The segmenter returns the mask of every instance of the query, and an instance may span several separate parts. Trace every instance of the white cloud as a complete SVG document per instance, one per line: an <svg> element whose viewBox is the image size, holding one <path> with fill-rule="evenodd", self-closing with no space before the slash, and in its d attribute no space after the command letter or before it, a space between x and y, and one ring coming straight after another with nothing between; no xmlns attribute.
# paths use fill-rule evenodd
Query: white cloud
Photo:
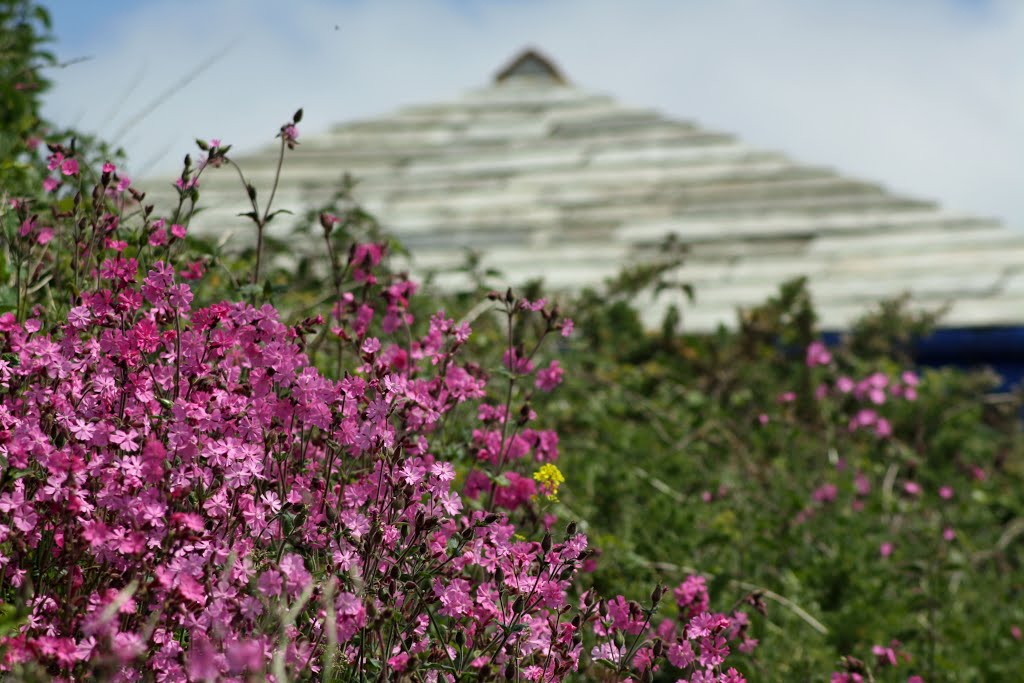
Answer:
<svg viewBox="0 0 1024 683"><path fill-rule="evenodd" d="M736 133L751 143L785 151L800 160L830 166L954 208L1000 217L1024 230L1024 38L1024 2L997 0L981 4L967 0L762 0L597 0L466 2L423 0L282 3L275 0L181 0L125 6L100 34L80 41L93 59L58 72L46 106L49 116L112 136L180 77L225 48L226 54L131 128L122 140L135 167L172 173L194 137L221 137L247 149L267 142L297 106L305 106L304 135L325 129L332 123L383 113L404 104L442 99L482 84L521 46L535 45L552 55L575 83L715 129Z"/></svg>

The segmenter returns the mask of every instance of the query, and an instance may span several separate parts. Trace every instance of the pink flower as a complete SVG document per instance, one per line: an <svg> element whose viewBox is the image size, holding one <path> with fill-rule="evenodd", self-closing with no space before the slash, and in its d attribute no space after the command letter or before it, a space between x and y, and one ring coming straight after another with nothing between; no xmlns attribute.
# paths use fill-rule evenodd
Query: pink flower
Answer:
<svg viewBox="0 0 1024 683"><path fill-rule="evenodd" d="M880 545L879 552L882 558L889 558L893 551L894 547L892 543L884 542Z"/></svg>
<svg viewBox="0 0 1024 683"><path fill-rule="evenodd" d="M886 647L879 645L872 646L872 652L875 656L877 661L880 666L896 666L898 662L895 650L891 647Z"/></svg>
<svg viewBox="0 0 1024 683"><path fill-rule="evenodd" d="M562 337L567 338L573 333L574 329L574 324L572 319L568 318L564 318L561 323L560 326L561 331L560 332Z"/></svg>
<svg viewBox="0 0 1024 683"><path fill-rule="evenodd" d="M51 177L46 177L42 184L45 191L52 192L56 190L60 185L59 181L55 178Z"/></svg>
<svg viewBox="0 0 1024 683"><path fill-rule="evenodd" d="M855 474L854 482L856 493L861 496L867 496L871 490L871 486L869 478L862 473Z"/></svg>
<svg viewBox="0 0 1024 683"><path fill-rule="evenodd" d="M952 499L954 495L954 491L952 487L948 486L941 486L938 491L938 495L944 500L948 500Z"/></svg>
<svg viewBox="0 0 1024 683"><path fill-rule="evenodd" d="M921 486L915 482L911 481L906 481L903 486L904 490L908 495L916 497L920 495L922 491Z"/></svg>
<svg viewBox="0 0 1024 683"><path fill-rule="evenodd" d="M190 263L183 269L179 272L180 278L187 280L198 280L202 278L205 272L205 266L201 259Z"/></svg>
<svg viewBox="0 0 1024 683"><path fill-rule="evenodd" d="M400 673L406 670L410 656L405 652L401 652L387 660L388 666L395 671Z"/></svg>
<svg viewBox="0 0 1024 683"><path fill-rule="evenodd" d="M707 668L716 667L722 664L729 653L726 638L718 636L712 636L701 639L700 648L701 652L699 658L701 665Z"/></svg>
<svg viewBox="0 0 1024 683"><path fill-rule="evenodd" d="M109 437L111 442L119 446L121 450L132 452L139 450L139 446L135 440L139 435L136 429L132 428L126 432L121 430L115 430Z"/></svg>
<svg viewBox="0 0 1024 683"><path fill-rule="evenodd" d="M808 346L806 352L806 366L813 367L820 365L828 365L832 360L831 354L823 343L815 341Z"/></svg>
<svg viewBox="0 0 1024 683"><path fill-rule="evenodd" d="M172 224L170 228L170 232L172 236L178 239L184 239L187 231L186 227L180 224Z"/></svg>
<svg viewBox="0 0 1024 683"><path fill-rule="evenodd" d="M520 308L534 312L541 311L546 304L546 300L542 298L532 302L526 299L521 300L519 303Z"/></svg>
<svg viewBox="0 0 1024 683"><path fill-rule="evenodd" d="M78 175L79 171L78 161L72 158L68 158L63 161L61 165L61 172L66 176L73 176Z"/></svg>
<svg viewBox="0 0 1024 683"><path fill-rule="evenodd" d="M833 483L827 483L815 490L812 496L815 501L822 503L829 503L834 501L837 497L838 489Z"/></svg>
<svg viewBox="0 0 1024 683"><path fill-rule="evenodd" d="M260 575L258 582L258 588L261 593L268 597L275 597L279 595L283 586L282 578L280 573L273 569L269 569Z"/></svg>
<svg viewBox="0 0 1024 683"><path fill-rule="evenodd" d="M667 656L669 663L678 668L684 669L692 664L695 660L695 655L691 645L690 641L680 641L678 640L668 647Z"/></svg>
<svg viewBox="0 0 1024 683"><path fill-rule="evenodd" d="M558 360L552 360L549 366L538 371L536 376L535 385L537 388L545 392L550 392L562 382L564 371L561 367Z"/></svg>
<svg viewBox="0 0 1024 683"><path fill-rule="evenodd" d="M521 351L513 348L509 348L504 352L502 361L505 367L514 373L519 374L527 374L532 372L534 366L531 360L520 356Z"/></svg>
<svg viewBox="0 0 1024 683"><path fill-rule="evenodd" d="M955 530L951 527L945 527L942 534L944 540L948 542L952 542L954 540L956 535Z"/></svg>
<svg viewBox="0 0 1024 683"><path fill-rule="evenodd" d="M153 247L164 246L167 242L167 233L162 229L156 229L149 235L148 244Z"/></svg>

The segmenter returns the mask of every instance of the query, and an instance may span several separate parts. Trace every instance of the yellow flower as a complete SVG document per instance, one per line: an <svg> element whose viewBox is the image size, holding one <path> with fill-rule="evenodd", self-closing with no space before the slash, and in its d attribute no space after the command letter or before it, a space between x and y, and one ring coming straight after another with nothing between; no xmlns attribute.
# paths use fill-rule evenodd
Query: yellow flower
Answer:
<svg viewBox="0 0 1024 683"><path fill-rule="evenodd" d="M564 483L565 479L558 467L550 463L542 465L533 475L533 479L540 485L540 491L549 501L557 501L557 496L560 485Z"/></svg>

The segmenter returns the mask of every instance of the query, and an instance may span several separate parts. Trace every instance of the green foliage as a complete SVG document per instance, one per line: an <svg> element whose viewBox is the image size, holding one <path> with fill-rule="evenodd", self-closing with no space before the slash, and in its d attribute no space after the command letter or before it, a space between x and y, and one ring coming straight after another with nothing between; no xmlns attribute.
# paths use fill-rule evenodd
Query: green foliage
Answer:
<svg viewBox="0 0 1024 683"><path fill-rule="evenodd" d="M642 334L636 312L623 302L603 303L599 295L585 297L575 312L580 333L563 394L541 409L555 415L564 450L565 505L597 541L605 554L592 580L601 592L640 598L652 582L671 584L690 570L712 576L712 595L734 595L756 587L770 597L767 623L756 635L762 642L745 667L752 680L821 681L844 654L871 660L871 646L899 639L914 661L888 672L876 672L876 680L904 680L911 671L930 681L1021 680L1024 672L1010 628L1024 620L1019 604L1024 556L1018 541L1024 512L1019 495L1024 475L1016 396L995 393L996 377L947 369L925 371L915 401L887 399L879 408L892 422L892 438L849 429L849 421L863 406L847 395L815 396L821 383L834 388L837 377L901 376L907 342L935 319L902 316L900 302L887 303L855 327L828 367L808 367L803 350L815 337L813 305L802 280L788 283L766 305L741 313L738 331L701 337ZM815 501L815 490L835 485L834 501ZM869 495L857 493L854 472L871 482ZM948 501L938 495L944 485L955 491ZM879 553L883 543L893 544L890 558ZM920 487L921 494L908 494L907 484Z"/></svg>
<svg viewBox="0 0 1024 683"><path fill-rule="evenodd" d="M28 0L0 0L0 186L6 194L20 195L28 188L32 173L27 154L27 142L41 128L40 107L40 96L50 85L44 74L45 68L56 64L56 58L47 48L51 24L48 12L42 7Z"/></svg>

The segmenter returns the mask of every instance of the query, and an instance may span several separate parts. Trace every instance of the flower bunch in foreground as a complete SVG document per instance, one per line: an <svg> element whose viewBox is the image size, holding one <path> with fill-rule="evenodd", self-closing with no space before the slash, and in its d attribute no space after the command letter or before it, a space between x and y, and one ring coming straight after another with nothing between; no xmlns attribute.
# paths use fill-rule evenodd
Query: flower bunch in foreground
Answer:
<svg viewBox="0 0 1024 683"><path fill-rule="evenodd" d="M271 305L223 302L196 309L191 288L203 269L177 267L189 214L156 218L140 192L128 197L113 167L105 168L91 192L82 177L71 210L52 210L54 239L42 240L29 202L11 204L17 221L30 226L6 245L65 280L65 291L32 283L39 270L25 270L24 297L41 290L66 304L57 316L27 299L0 319L0 595L9 618L0 637L0 671L46 673L58 680L191 681L399 679L434 681L509 679L559 681L585 665L583 632L590 627L598 640L594 657L610 661L617 680L650 675L665 660L692 673L691 681L740 682L739 674L722 671L728 641L745 631L741 622L694 607L684 634L649 628L654 611L586 596L581 606L572 606L573 582L588 554L587 538L571 523L564 533L552 534L553 517L526 528L562 483L555 433L527 427L537 417L527 404L513 406L521 388L554 389L564 372L556 362L536 371L532 359L547 333L572 331L553 306L506 296L493 299L507 317L540 315L543 330L529 351L510 338L500 400L488 400L490 379L480 367L459 358L471 329L440 311L420 324L410 311L416 285L382 270L383 244L353 244L326 324L320 315L287 325ZM437 456L446 419L463 404L474 404L479 424L463 462ZM317 333L337 344L337 377L329 377L312 365L306 341ZM217 141L201 169L232 163ZM259 230L269 212L247 185ZM298 131L282 129L285 141L294 143ZM195 193L180 187L182 203Z"/></svg>

